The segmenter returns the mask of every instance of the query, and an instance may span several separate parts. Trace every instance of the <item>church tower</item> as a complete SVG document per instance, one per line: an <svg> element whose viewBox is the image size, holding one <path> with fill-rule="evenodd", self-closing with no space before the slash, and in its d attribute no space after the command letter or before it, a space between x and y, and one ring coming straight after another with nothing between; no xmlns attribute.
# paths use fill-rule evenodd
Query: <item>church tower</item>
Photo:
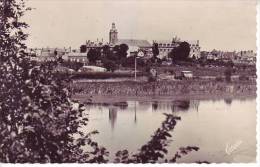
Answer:
<svg viewBox="0 0 260 167"><path fill-rule="evenodd" d="M118 34L117 30L115 26L115 23L112 23L112 28L110 29L109 36L109 43L113 45L117 43L118 41Z"/></svg>

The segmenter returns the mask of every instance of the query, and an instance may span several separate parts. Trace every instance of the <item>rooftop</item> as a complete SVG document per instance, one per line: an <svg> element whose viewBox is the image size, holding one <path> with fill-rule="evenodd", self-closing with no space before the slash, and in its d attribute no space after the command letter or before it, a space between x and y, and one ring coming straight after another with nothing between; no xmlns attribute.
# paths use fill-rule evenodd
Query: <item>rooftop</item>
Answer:
<svg viewBox="0 0 260 167"><path fill-rule="evenodd" d="M151 47L152 45L146 40L132 39L119 39L117 43L116 43L117 45L122 44L128 44L126 45L131 46L146 47Z"/></svg>

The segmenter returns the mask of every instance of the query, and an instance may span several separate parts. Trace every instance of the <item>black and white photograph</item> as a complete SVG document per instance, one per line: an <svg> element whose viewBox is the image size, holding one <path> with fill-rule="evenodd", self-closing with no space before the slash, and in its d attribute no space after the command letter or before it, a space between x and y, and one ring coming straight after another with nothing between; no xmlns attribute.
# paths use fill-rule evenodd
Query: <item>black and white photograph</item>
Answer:
<svg viewBox="0 0 260 167"><path fill-rule="evenodd" d="M257 19L257 6L260 2L256 0L85 0L0 0L0 166L3 167L7 164L103 164L195 164L199 165L218 164L258 164L257 119L257 71Z"/></svg>

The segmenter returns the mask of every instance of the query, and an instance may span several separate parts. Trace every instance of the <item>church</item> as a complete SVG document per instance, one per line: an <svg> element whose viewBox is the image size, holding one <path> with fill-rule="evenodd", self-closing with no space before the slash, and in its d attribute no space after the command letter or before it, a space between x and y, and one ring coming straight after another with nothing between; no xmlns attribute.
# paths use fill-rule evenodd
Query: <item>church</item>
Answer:
<svg viewBox="0 0 260 167"><path fill-rule="evenodd" d="M135 47L142 49L149 49L153 46L146 40L132 39L119 39L118 36L118 32L116 28L115 23L112 23L112 28L110 29L109 36L109 44L112 46L123 44L126 44L130 47L128 48Z"/></svg>
<svg viewBox="0 0 260 167"><path fill-rule="evenodd" d="M105 45L109 45L111 48L117 45L124 44L128 45L129 48L128 53L128 57L130 54L139 50L145 51L147 57L151 57L152 55L152 44L150 44L147 40L135 39L120 39L118 34L119 34L117 29L115 23L112 23L112 26L109 32L109 42L104 44L103 39L100 42L98 39L94 42L89 40L86 41L86 52L87 52L91 49L101 49ZM181 41L179 38L177 42L175 38L172 39L174 40L160 41L155 40L154 42L158 43L160 53L158 57L160 58L167 57L170 51L174 48L178 46ZM197 39L195 42L191 41L187 41L190 45L190 52L189 57L198 59L199 57L200 59L200 49L199 42Z"/></svg>
<svg viewBox="0 0 260 167"><path fill-rule="evenodd" d="M129 49L128 50L128 56L133 52L140 50L146 51L146 53L151 53L152 47L152 46L147 40L131 39L119 39L118 36L118 31L116 28L115 23L112 23L112 26L109 32L109 42L104 44L103 39L100 42L97 38L97 41L94 42L89 40L86 41L86 52L87 52L91 49L102 49L103 46L106 45L110 46L111 48L117 45L124 44L128 45Z"/></svg>

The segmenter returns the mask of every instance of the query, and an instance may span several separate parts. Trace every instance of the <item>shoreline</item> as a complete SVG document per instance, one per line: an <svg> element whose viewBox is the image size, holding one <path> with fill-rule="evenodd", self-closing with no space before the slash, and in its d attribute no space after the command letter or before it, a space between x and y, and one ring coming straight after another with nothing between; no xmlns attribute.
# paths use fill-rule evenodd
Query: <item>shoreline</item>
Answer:
<svg viewBox="0 0 260 167"><path fill-rule="evenodd" d="M190 100L211 100L232 99L237 99L241 100L248 99L254 99L256 98L256 94L249 93L239 94L234 94L224 93L222 94L210 94L212 95L206 94L196 94L190 95L192 94L187 95L177 96L174 95L170 96L126 96L120 95L122 96L108 95L94 95L88 96L90 95L77 94L72 96L73 100L77 100L83 103L88 104L93 104L108 103L108 104L124 102L129 101L139 101L143 102L150 101L169 101Z"/></svg>
<svg viewBox="0 0 260 167"><path fill-rule="evenodd" d="M168 81L163 81L150 83L144 82L129 82L99 83L95 82L87 83L75 83L72 85L73 93L73 99L81 101L85 103L93 103L106 102L110 103L135 100L142 101L155 101L184 100L182 99L191 100L223 99L252 98L256 98L256 86L255 82L248 81L224 82L192 80L187 80L178 82Z"/></svg>

